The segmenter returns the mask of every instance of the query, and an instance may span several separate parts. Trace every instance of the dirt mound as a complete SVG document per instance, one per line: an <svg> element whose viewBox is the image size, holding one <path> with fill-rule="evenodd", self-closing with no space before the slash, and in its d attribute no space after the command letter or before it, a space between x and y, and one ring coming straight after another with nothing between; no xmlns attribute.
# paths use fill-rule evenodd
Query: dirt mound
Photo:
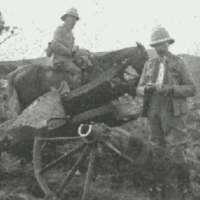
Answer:
<svg viewBox="0 0 200 200"><path fill-rule="evenodd" d="M1 73L0 77L3 78L5 78L7 74L14 70L19 66L25 65L28 64L43 65L45 66L52 65L52 61L51 58L45 57L38 57L40 58L30 59L17 60L11 61L0 61L0 75Z"/></svg>
<svg viewBox="0 0 200 200"><path fill-rule="evenodd" d="M190 69L193 76L194 80L197 90L197 94L195 98L195 100L200 101L198 100L200 96L200 77L199 79L200 75L200 58L199 56L195 56L184 54L180 54L181 57L185 60L189 67L189 69Z"/></svg>

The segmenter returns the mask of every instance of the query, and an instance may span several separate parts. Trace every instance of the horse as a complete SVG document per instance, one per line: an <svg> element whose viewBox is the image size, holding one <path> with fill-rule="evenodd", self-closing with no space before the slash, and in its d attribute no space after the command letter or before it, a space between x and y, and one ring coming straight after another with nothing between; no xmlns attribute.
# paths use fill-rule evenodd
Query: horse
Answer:
<svg viewBox="0 0 200 200"><path fill-rule="evenodd" d="M62 70L52 70L52 68L47 66L43 66L31 64L23 66L18 68L9 75L8 88L8 99L13 95L13 91L16 91L20 107L18 115L26 108L35 100L39 97L46 93L50 91L52 87L56 88L58 89L62 81L68 82L66 72ZM136 70L138 74L141 74L143 68L145 63L148 59L148 54L145 48L141 43L137 43L136 47L131 47L103 54L104 55L99 55L96 53L91 53L90 59L93 65L89 67L88 74L88 82L92 81L101 75L115 64L119 64L128 59L126 63L127 67L132 66Z"/></svg>

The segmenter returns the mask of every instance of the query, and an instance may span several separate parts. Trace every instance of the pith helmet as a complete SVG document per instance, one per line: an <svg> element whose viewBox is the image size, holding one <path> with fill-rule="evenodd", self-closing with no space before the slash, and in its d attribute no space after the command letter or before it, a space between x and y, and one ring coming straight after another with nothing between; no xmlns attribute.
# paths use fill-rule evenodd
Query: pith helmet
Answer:
<svg viewBox="0 0 200 200"><path fill-rule="evenodd" d="M156 26L152 31L151 37L150 46L154 47L154 45L164 42L168 41L171 45L172 44L176 41L175 40L171 38L167 30L160 25L158 26Z"/></svg>
<svg viewBox="0 0 200 200"><path fill-rule="evenodd" d="M62 19L64 22L64 18L68 15L70 15L76 17L78 21L80 19L78 14L77 9L73 8L71 8L65 13L67 14L65 14L61 17L61 21Z"/></svg>

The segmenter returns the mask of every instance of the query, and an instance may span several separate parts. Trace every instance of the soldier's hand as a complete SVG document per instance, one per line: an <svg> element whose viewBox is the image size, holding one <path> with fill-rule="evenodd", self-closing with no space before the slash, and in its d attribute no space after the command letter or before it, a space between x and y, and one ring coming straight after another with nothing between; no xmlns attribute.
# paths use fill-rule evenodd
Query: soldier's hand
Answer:
<svg viewBox="0 0 200 200"><path fill-rule="evenodd" d="M144 89L144 94L146 95L150 95L155 92L156 88L156 85L154 84L147 84Z"/></svg>
<svg viewBox="0 0 200 200"><path fill-rule="evenodd" d="M164 96L169 96L173 95L174 91L173 85L163 85L159 90L158 92L160 92L158 93Z"/></svg>

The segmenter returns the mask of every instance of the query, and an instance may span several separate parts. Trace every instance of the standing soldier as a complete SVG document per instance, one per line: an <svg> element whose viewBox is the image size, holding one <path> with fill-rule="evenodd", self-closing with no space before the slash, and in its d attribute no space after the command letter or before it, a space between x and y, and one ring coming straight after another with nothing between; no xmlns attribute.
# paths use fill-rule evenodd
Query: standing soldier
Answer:
<svg viewBox="0 0 200 200"><path fill-rule="evenodd" d="M54 35L53 39L51 43L49 43L52 49L52 53L50 50L50 57L53 53L53 68L56 70L60 70L58 69L65 70L67 73L69 78L69 82L68 83L70 87L71 90L81 86L81 69L73 62L74 60L75 54L79 47L75 46L74 47L75 39L72 30L74 27L76 23L80 18L79 17L76 9L75 8L71 8L61 18L64 22L64 24L58 27L55 32Z"/></svg>
<svg viewBox="0 0 200 200"><path fill-rule="evenodd" d="M150 131L150 140L154 147L153 150L154 159L164 163L162 159L166 156L166 150L170 150L172 154L178 170L177 177L179 191L183 195L182 199L184 199L190 188L189 174L184 157L184 147L182 144L186 141L187 135L187 129L185 121L188 109L187 104L187 97L191 97L195 95L196 91L191 75L187 66L183 59L169 52L169 46L174 43L174 39L172 39L166 29L159 25L160 26L155 27L152 32L150 46L154 48L157 54L155 58L149 60L145 65L137 90L137 94L144 97L143 111L142 116L147 118ZM160 175L162 190L162 197L165 198L165 175L164 173Z"/></svg>

